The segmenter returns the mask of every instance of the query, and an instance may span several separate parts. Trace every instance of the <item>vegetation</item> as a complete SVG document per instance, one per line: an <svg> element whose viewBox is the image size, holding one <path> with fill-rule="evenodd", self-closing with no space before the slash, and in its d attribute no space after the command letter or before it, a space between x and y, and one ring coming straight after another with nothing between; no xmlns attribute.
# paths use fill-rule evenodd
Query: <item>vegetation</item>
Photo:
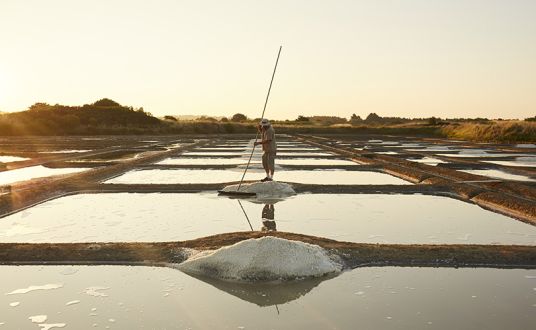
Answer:
<svg viewBox="0 0 536 330"><path fill-rule="evenodd" d="M463 123L456 123L447 125L441 128L441 132L449 138L475 141L490 142L532 142L536 141L536 122L526 121L500 121L494 122L492 121L488 123L471 123L467 122Z"/></svg>
<svg viewBox="0 0 536 330"><path fill-rule="evenodd" d="M13 113L0 113L0 136L27 135L76 135L179 134L255 133L259 118L250 119L242 113L237 113L230 117L188 116L166 116L161 119L156 118L142 108L124 106L107 98L81 106L52 105L45 103L37 103L31 106L25 111ZM536 117L528 118L523 121L505 120L490 120L485 118L467 119L460 118L444 119L434 117L426 118L415 118L383 117L371 112L364 120L354 113L349 119L333 116L299 116L294 120L272 120L279 133L326 134L330 133L357 134L381 134L438 137L490 142L536 142Z"/></svg>
<svg viewBox="0 0 536 330"><path fill-rule="evenodd" d="M151 129L161 126L161 121L145 111L141 108L137 109L130 107L123 106L109 99L102 99L92 104L87 104L80 106L50 105L46 103L37 103L33 105L26 111L11 113L0 114L0 135L59 135L82 134L109 134L119 131L129 131L133 133L140 130Z"/></svg>

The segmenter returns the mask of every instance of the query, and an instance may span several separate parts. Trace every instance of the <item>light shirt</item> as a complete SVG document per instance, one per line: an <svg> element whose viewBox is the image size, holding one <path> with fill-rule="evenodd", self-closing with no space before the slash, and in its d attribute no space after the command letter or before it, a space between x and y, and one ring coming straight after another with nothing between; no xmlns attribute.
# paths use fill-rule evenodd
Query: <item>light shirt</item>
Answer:
<svg viewBox="0 0 536 330"><path fill-rule="evenodd" d="M262 148L265 153L276 153L277 149L276 141L275 136L275 132L272 126L269 126L268 128L262 131L262 142L269 141L270 139L270 143L264 143L262 144Z"/></svg>

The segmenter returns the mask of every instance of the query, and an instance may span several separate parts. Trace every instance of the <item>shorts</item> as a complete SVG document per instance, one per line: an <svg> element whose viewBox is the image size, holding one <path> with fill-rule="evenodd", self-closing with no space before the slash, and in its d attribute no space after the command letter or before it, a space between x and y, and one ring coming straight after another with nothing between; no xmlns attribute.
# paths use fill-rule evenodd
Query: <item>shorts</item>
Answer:
<svg viewBox="0 0 536 330"><path fill-rule="evenodd" d="M275 170L275 159L276 153L274 152L264 152L262 156L262 164L264 169L273 170Z"/></svg>

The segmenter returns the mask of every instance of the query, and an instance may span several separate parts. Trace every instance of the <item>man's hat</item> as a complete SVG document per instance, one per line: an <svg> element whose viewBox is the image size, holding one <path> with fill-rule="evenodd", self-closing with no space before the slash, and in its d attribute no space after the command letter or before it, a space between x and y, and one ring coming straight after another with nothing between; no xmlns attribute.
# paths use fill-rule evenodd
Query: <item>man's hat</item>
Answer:
<svg viewBox="0 0 536 330"><path fill-rule="evenodd" d="M260 125L263 126L265 126L266 127L271 125L270 121L268 119L264 118L260 121Z"/></svg>

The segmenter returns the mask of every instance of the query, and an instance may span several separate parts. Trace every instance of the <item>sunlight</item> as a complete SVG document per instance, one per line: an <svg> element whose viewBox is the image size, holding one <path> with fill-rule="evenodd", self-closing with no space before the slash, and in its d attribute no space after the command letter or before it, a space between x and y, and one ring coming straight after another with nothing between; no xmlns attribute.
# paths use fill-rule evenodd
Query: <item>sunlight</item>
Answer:
<svg viewBox="0 0 536 330"><path fill-rule="evenodd" d="M8 109L3 109L7 100L6 99L10 94L10 90L9 88L11 79L10 78L5 71L0 69L0 111L5 111Z"/></svg>

